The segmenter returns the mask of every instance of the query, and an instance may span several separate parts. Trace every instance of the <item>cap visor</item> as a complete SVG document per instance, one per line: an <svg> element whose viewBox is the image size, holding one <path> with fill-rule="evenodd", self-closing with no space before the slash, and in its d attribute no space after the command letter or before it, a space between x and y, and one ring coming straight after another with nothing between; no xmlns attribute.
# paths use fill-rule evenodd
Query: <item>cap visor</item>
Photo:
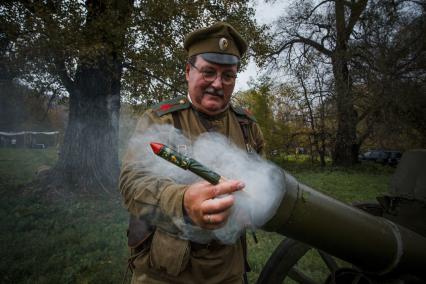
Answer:
<svg viewBox="0 0 426 284"><path fill-rule="evenodd" d="M239 63L239 59L237 56L228 54L214 53L203 53L199 55L205 60L213 63L222 64L227 64L232 65L237 64Z"/></svg>

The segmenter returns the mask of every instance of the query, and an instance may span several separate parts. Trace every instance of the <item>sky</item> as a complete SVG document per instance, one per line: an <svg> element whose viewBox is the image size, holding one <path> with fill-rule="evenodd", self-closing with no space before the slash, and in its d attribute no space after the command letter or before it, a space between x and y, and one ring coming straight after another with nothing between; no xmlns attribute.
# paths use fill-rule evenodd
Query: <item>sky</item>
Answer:
<svg viewBox="0 0 426 284"><path fill-rule="evenodd" d="M256 0L255 3L256 14L255 15L257 20L259 24L270 24L280 16L283 14L288 3L285 1L280 0L272 1L276 3L267 3L263 0ZM248 82L252 79L257 77L261 74L262 70L256 67L256 65L253 60L251 60L245 70L238 74L238 78L236 84L235 91L241 91L249 89Z"/></svg>

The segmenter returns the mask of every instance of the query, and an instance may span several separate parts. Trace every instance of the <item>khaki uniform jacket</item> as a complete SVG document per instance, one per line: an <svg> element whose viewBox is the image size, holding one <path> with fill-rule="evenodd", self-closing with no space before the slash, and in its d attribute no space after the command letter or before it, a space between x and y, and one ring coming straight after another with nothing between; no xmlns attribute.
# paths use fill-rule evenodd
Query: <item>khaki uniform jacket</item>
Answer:
<svg viewBox="0 0 426 284"><path fill-rule="evenodd" d="M134 263L135 268L132 283L242 283L242 277L244 270L244 261L242 245L240 241L233 245L225 245L214 242L201 247L189 241L178 238L179 229L173 225L172 219L179 218L183 219L183 196L188 185L176 184L173 180L151 176L139 166L135 153L136 149L129 147L123 161L122 170L120 178L120 188L126 206L132 215L150 218L154 215L162 215L161 220L171 220L157 225L149 247L137 257ZM178 118L182 132L188 138L193 141L201 134L209 130L221 133L227 137L240 148L252 150L263 155L264 140L260 129L250 116L241 109L231 107L216 117L207 117L193 109L186 98L181 98L160 104L146 111L138 122L134 135L139 135L153 124L168 124L175 125L173 115ZM248 146L246 144L242 128L239 123L246 123Z"/></svg>

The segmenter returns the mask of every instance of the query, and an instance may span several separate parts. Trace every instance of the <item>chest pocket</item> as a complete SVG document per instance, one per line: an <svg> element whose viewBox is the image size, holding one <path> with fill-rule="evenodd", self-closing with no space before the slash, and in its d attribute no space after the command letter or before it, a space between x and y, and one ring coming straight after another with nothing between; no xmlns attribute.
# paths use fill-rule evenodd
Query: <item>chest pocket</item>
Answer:
<svg viewBox="0 0 426 284"><path fill-rule="evenodd" d="M246 150L248 154L253 154L257 153L257 152L253 144L250 140L250 125L251 121L248 119L243 117L237 116L237 119L241 129L243 136ZM177 129L182 130L182 127L181 122L179 116L177 112L173 112L172 115L174 127Z"/></svg>

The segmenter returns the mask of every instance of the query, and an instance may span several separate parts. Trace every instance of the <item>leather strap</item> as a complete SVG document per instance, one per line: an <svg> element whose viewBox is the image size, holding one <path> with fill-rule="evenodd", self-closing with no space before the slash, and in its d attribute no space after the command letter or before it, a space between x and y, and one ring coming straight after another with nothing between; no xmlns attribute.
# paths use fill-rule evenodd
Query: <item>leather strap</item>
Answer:
<svg viewBox="0 0 426 284"><path fill-rule="evenodd" d="M181 122L179 116L179 112L173 112L172 115L174 127L177 129L182 130L182 127Z"/></svg>

